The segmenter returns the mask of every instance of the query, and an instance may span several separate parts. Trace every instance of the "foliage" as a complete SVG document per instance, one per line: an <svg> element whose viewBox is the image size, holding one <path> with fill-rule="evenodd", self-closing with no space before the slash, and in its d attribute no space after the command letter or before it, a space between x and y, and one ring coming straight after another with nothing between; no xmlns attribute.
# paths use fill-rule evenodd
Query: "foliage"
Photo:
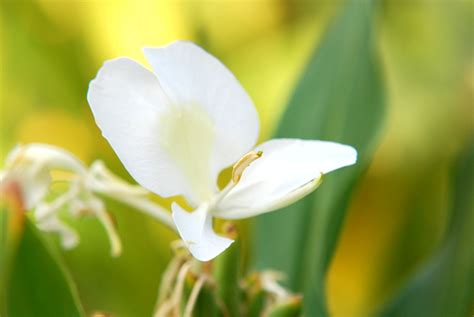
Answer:
<svg viewBox="0 0 474 317"><path fill-rule="evenodd" d="M472 249L474 242L472 233L474 229L474 178L465 176L474 175L474 138L458 161L452 174L453 190L453 199L449 224L443 240L434 254L422 265L416 271L413 275L402 287L380 312L380 316L386 317L427 315L432 316L467 316L473 313L474 284L469 282L474 280L474 253Z"/></svg>
<svg viewBox="0 0 474 317"><path fill-rule="evenodd" d="M309 139L331 140L352 145L358 150L358 162L355 167L348 168L328 177L318 191L306 199L279 212L263 216L257 220L256 231L257 238L256 259L258 267L271 266L288 273L290 287L299 291L305 291L307 313L312 316L327 314L325 300L325 278L337 241L346 210L357 182L370 161L383 119L384 107L384 92L381 81L374 45L374 34L373 19L376 1L351 1L330 28L312 57L303 76L298 84L277 132L277 137L295 137ZM267 247L270 245L279 245L278 249Z"/></svg>
<svg viewBox="0 0 474 317"><path fill-rule="evenodd" d="M24 232L18 247L14 266L11 273L7 287L6 305L6 316L68 316L72 317L85 315L79 300L76 288L65 268L54 253L49 249L39 235L33 224L28 221L25 224ZM30 264L34 263L33 268Z"/></svg>

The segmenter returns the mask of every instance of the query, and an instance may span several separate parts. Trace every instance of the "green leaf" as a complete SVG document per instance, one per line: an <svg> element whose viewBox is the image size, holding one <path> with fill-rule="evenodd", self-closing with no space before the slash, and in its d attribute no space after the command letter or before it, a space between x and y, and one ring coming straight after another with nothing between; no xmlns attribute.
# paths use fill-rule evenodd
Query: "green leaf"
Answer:
<svg viewBox="0 0 474 317"><path fill-rule="evenodd" d="M206 282L200 293L195 306L193 313L193 317L220 317L224 315L221 311L219 306L218 301L214 287L210 287Z"/></svg>
<svg viewBox="0 0 474 317"><path fill-rule="evenodd" d="M75 287L71 279L64 268L56 257L47 247L40 237L33 224L27 221L25 225L23 236L18 249L8 287L7 298L7 316L32 316L43 317L59 316L63 317L84 316L83 308L81 307Z"/></svg>
<svg viewBox="0 0 474 317"><path fill-rule="evenodd" d="M288 207L281 211L258 217L256 226L257 246L255 256L259 268L271 267L286 272L289 278L289 287L305 293L305 310L309 316L326 315L325 284L326 273L336 245L344 217L354 188L371 159L384 116L384 92L374 47L374 34L373 19L376 1L359 1L355 0L348 3L330 27L310 61L292 97L275 136L336 141L354 146L358 152L358 161L356 165L330 174L316 192L298 203Z"/></svg>
<svg viewBox="0 0 474 317"><path fill-rule="evenodd" d="M474 234L474 176L474 137L469 148L459 161L453 177L454 192L453 207L449 225L443 241L438 249L402 288L399 292L381 311L379 315L388 317L395 316L428 316L432 317L457 316L471 316L474 311Z"/></svg>

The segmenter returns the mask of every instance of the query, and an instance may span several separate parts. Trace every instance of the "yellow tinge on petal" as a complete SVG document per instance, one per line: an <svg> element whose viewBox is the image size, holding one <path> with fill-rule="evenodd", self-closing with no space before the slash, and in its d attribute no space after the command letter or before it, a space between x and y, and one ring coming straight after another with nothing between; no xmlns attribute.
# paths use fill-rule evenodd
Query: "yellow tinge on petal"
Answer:
<svg viewBox="0 0 474 317"><path fill-rule="evenodd" d="M211 197L215 188L215 180L210 179L210 167L211 155L214 148L215 136L215 130L213 122L207 113L198 105L171 107L161 118L158 124L159 130L158 132L161 136L162 146L176 163L186 177L189 181L196 199L204 201Z"/></svg>

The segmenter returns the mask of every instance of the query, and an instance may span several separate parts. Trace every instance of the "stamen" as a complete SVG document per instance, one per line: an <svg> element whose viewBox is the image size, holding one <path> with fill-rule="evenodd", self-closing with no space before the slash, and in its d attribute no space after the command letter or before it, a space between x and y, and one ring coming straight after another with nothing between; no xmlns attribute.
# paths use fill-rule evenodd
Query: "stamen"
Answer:
<svg viewBox="0 0 474 317"><path fill-rule="evenodd" d="M114 258L120 255L122 251L122 247L120 238L116 230L116 226L114 224L111 214L107 212L104 205L102 201L94 197L89 202L90 209L91 208L98 219L104 227L108 236L111 247L111 254Z"/></svg>
<svg viewBox="0 0 474 317"><path fill-rule="evenodd" d="M232 179L234 183L238 183L245 169L254 161L259 158L263 155L262 151L255 152L257 151L251 151L243 156L233 167L232 175Z"/></svg>
<svg viewBox="0 0 474 317"><path fill-rule="evenodd" d="M167 267L162 277L162 280L159 288L159 292L157 300L155 306L156 313L164 303L168 296L172 288L172 285L179 270L184 260L182 256L175 256L170 262Z"/></svg>
<svg viewBox="0 0 474 317"><path fill-rule="evenodd" d="M184 317L191 317L194 308L198 297L202 287L207 278L205 275L203 275L199 277L199 278L196 282L192 290L185 308Z"/></svg>
<svg viewBox="0 0 474 317"><path fill-rule="evenodd" d="M175 288L172 297L172 299L174 306L173 308L174 316L181 316L181 301L183 293L185 281L186 276L191 267L191 263L190 262L186 262L181 268L178 273L178 275L176 281Z"/></svg>

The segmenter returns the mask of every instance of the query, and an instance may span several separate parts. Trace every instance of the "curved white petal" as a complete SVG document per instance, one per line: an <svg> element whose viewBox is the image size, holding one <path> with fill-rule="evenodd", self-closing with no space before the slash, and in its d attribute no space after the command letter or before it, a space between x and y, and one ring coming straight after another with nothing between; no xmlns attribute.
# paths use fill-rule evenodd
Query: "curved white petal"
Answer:
<svg viewBox="0 0 474 317"><path fill-rule="evenodd" d="M172 207L172 213L173 219L177 227L179 234L193 256L200 261L209 261L221 253L233 243L233 240L217 235L214 231L212 225L212 216L204 205L192 212L188 212L183 209L177 204L173 202Z"/></svg>
<svg viewBox="0 0 474 317"><path fill-rule="evenodd" d="M178 41L159 48L145 48L144 52L168 96L178 105L202 109L210 119L215 129L215 138L211 155L211 177L214 181L222 169L232 164L253 147L257 139L259 130L258 115L251 100L236 78L221 62L198 46L190 42Z"/></svg>
<svg viewBox="0 0 474 317"><path fill-rule="evenodd" d="M50 144L34 143L29 144L16 146L9 154L6 159L6 168L10 169L17 168L34 168L35 170L44 169L53 170L51 169L66 170L76 172L84 172L86 167L71 153L59 147Z"/></svg>
<svg viewBox="0 0 474 317"><path fill-rule="evenodd" d="M263 151L262 156L245 169L240 180L218 203L213 212L215 216L228 219L244 218L267 212L287 206L311 192L319 185L322 175L342 167L354 164L357 158L357 153L355 149L349 146L331 142L322 141L291 139L274 139L257 146L256 151Z"/></svg>
<svg viewBox="0 0 474 317"><path fill-rule="evenodd" d="M162 89L155 75L136 62L126 58L120 58L105 63L89 87L88 100L98 125L126 168L139 184L164 197L183 195L195 203L201 200L215 188L208 176L209 154L213 139L210 120L197 111L189 111L172 104Z"/></svg>
<svg viewBox="0 0 474 317"><path fill-rule="evenodd" d="M11 151L7 157L5 163L5 168L2 179L9 179L18 182L21 188L25 207L28 210L33 208L41 201L48 191L51 181L50 171L55 170L65 170L78 173L85 173L85 168L81 162L72 154L58 147L52 145L35 143L24 145L20 145Z"/></svg>

